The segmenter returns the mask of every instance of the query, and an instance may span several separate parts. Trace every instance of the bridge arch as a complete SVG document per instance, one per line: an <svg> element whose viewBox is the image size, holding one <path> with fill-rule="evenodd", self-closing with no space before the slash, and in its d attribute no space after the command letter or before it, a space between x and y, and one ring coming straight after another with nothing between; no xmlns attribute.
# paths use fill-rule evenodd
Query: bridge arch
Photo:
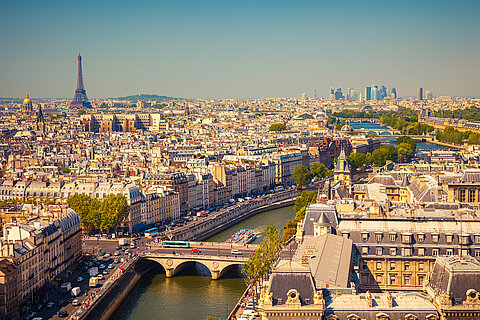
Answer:
<svg viewBox="0 0 480 320"><path fill-rule="evenodd" d="M188 260L181 262L174 268L173 275L175 275L184 270L188 268L194 268L197 264L201 266L205 267L206 270L208 270L209 275L213 275L213 273L209 264L202 261Z"/></svg>
<svg viewBox="0 0 480 320"><path fill-rule="evenodd" d="M219 273L217 279L222 277L229 272L236 268L241 268L242 266L242 264L240 263L234 263L227 265L222 268Z"/></svg>
<svg viewBox="0 0 480 320"><path fill-rule="evenodd" d="M379 135L391 135L393 134L389 131L381 131L380 130Z"/></svg>

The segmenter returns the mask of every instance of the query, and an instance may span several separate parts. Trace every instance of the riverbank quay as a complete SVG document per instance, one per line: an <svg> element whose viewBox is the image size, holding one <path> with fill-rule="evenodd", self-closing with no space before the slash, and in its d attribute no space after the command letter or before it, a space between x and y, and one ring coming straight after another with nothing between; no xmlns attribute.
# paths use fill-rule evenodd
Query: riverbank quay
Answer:
<svg viewBox="0 0 480 320"><path fill-rule="evenodd" d="M291 205L295 202L296 197L300 194L298 190L292 189L267 195L261 198L253 199L238 203L231 207L226 208L218 212L215 212L205 219L197 221L167 233L168 240L194 240L201 241L210 237L233 225L238 223L252 216L265 211L279 208Z"/></svg>
<svg viewBox="0 0 480 320"><path fill-rule="evenodd" d="M137 263L139 262L139 256L132 256L130 259L116 269L115 271L105 284L100 288L91 293L88 298L69 318L73 320L105 320L109 318L140 279L152 266Z"/></svg>

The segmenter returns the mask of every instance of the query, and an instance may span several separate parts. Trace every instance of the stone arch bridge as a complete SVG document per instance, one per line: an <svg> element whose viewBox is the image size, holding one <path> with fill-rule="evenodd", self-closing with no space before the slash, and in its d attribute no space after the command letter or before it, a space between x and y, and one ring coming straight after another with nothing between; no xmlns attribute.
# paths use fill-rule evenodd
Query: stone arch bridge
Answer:
<svg viewBox="0 0 480 320"><path fill-rule="evenodd" d="M219 279L227 272L233 268L243 264L247 260L250 253L254 252L258 245L250 244L246 246L207 242L202 243L190 242L192 246L188 248L165 248L161 247L155 248L150 252L145 252L142 256L143 259L147 259L158 263L165 269L166 277L172 277L182 270L194 263L198 263L204 265L210 272L213 280ZM237 250L237 254L232 253L232 250ZM194 252L196 249L191 248L199 248L198 252Z"/></svg>
<svg viewBox="0 0 480 320"><path fill-rule="evenodd" d="M216 280L220 278L229 270L244 263L247 260L248 256L225 257L190 254L181 255L171 254L146 254L143 258L159 263L166 271L166 277L172 277L193 263L198 263L207 267L211 274L212 279Z"/></svg>

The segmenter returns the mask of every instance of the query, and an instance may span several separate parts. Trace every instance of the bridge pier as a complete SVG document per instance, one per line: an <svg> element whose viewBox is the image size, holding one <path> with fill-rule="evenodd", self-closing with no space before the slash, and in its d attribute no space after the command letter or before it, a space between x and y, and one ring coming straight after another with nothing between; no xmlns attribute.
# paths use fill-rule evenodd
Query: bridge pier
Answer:
<svg viewBox="0 0 480 320"><path fill-rule="evenodd" d="M169 269L165 269L166 273L166 277L169 278L173 277L175 274L175 269L173 268Z"/></svg>
<svg viewBox="0 0 480 320"><path fill-rule="evenodd" d="M221 275L220 271L212 271L211 269L210 273L211 271L211 276L212 280L218 280L221 276Z"/></svg>

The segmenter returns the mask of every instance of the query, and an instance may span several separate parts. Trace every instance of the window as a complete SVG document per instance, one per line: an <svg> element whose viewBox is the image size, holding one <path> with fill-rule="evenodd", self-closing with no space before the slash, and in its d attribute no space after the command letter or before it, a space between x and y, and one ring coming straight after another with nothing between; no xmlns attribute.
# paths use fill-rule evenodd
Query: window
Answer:
<svg viewBox="0 0 480 320"><path fill-rule="evenodd" d="M396 266L396 263L394 262L390 262L390 270L395 270Z"/></svg>
<svg viewBox="0 0 480 320"><path fill-rule="evenodd" d="M424 263L422 262L421 261L418 265L418 271L419 271L423 272L424 270Z"/></svg>
<svg viewBox="0 0 480 320"><path fill-rule="evenodd" d="M368 232L362 232L362 239L363 241L367 241L368 239Z"/></svg>
<svg viewBox="0 0 480 320"><path fill-rule="evenodd" d="M363 246L362 249L362 254L366 254L364 255L368 254L368 248L370 247L366 246Z"/></svg>
<svg viewBox="0 0 480 320"><path fill-rule="evenodd" d="M453 254L453 249L452 248L448 248L447 250L446 248L446 255L448 256L452 256Z"/></svg>
<svg viewBox="0 0 480 320"><path fill-rule="evenodd" d="M405 275L404 278L404 284L406 285L410 285L410 277L409 275Z"/></svg>
<svg viewBox="0 0 480 320"><path fill-rule="evenodd" d="M376 254L380 256L383 254L382 247L377 247L376 250Z"/></svg>
<svg viewBox="0 0 480 320"><path fill-rule="evenodd" d="M410 256L411 254L411 248L401 248L402 257L403 256Z"/></svg>
<svg viewBox="0 0 480 320"><path fill-rule="evenodd" d="M389 238L391 242L395 242L396 240L396 234L394 233L390 233L389 236Z"/></svg>
<svg viewBox="0 0 480 320"><path fill-rule="evenodd" d="M479 244L480 242L480 234L476 234L475 233L474 238L475 243Z"/></svg>
<svg viewBox="0 0 480 320"><path fill-rule="evenodd" d="M411 239L412 235L410 234L402 234L402 243L406 243L407 244L411 243Z"/></svg>
<svg viewBox="0 0 480 320"><path fill-rule="evenodd" d="M376 262L376 270L381 270L382 268L382 263L380 262Z"/></svg>
<svg viewBox="0 0 480 320"><path fill-rule="evenodd" d="M437 243L439 240L439 234L432 234L432 242Z"/></svg>
<svg viewBox="0 0 480 320"><path fill-rule="evenodd" d="M368 270L368 266L367 262L363 261L362 266L363 270Z"/></svg>
<svg viewBox="0 0 480 320"><path fill-rule="evenodd" d="M378 242L382 241L382 233L375 233L375 240Z"/></svg>
<svg viewBox="0 0 480 320"><path fill-rule="evenodd" d="M468 234L462 234L459 239L460 243L460 244L465 245L471 244L470 243L470 238Z"/></svg>
<svg viewBox="0 0 480 320"><path fill-rule="evenodd" d="M468 202L472 203L475 202L475 190L469 190Z"/></svg>
<svg viewBox="0 0 480 320"><path fill-rule="evenodd" d="M449 243L453 242L453 234L446 234L446 242Z"/></svg>
<svg viewBox="0 0 480 320"><path fill-rule="evenodd" d="M390 278L390 285L395 285L396 283L396 277L393 275L391 275Z"/></svg>
<svg viewBox="0 0 480 320"><path fill-rule="evenodd" d="M420 232L417 236L418 242L424 242L425 238L425 234L421 233Z"/></svg>
<svg viewBox="0 0 480 320"><path fill-rule="evenodd" d="M404 265L404 271L409 271L410 269L410 263L409 262L405 262Z"/></svg>
<svg viewBox="0 0 480 320"><path fill-rule="evenodd" d="M461 251L461 255L464 256L470 255L469 254L469 249L462 249Z"/></svg>
<svg viewBox="0 0 480 320"><path fill-rule="evenodd" d="M418 255L420 256L424 256L425 254L425 248L421 247L419 247L418 250Z"/></svg>
<svg viewBox="0 0 480 320"><path fill-rule="evenodd" d="M396 254L396 248L395 247L391 247L390 250L390 255L395 256Z"/></svg>
<svg viewBox="0 0 480 320"><path fill-rule="evenodd" d="M433 248L432 251L432 256L438 256L439 254L439 249L437 248Z"/></svg>
<svg viewBox="0 0 480 320"><path fill-rule="evenodd" d="M425 276L421 275L419 276L418 277L418 285L423 285L424 283L424 277Z"/></svg>
<svg viewBox="0 0 480 320"><path fill-rule="evenodd" d="M465 202L466 192L466 190L459 190L458 193L458 201L463 202Z"/></svg>
<svg viewBox="0 0 480 320"><path fill-rule="evenodd" d="M342 232L343 237L347 239L349 238L349 232Z"/></svg>
<svg viewBox="0 0 480 320"><path fill-rule="evenodd" d="M379 284L383 283L382 282L382 275L376 275L376 282Z"/></svg>

